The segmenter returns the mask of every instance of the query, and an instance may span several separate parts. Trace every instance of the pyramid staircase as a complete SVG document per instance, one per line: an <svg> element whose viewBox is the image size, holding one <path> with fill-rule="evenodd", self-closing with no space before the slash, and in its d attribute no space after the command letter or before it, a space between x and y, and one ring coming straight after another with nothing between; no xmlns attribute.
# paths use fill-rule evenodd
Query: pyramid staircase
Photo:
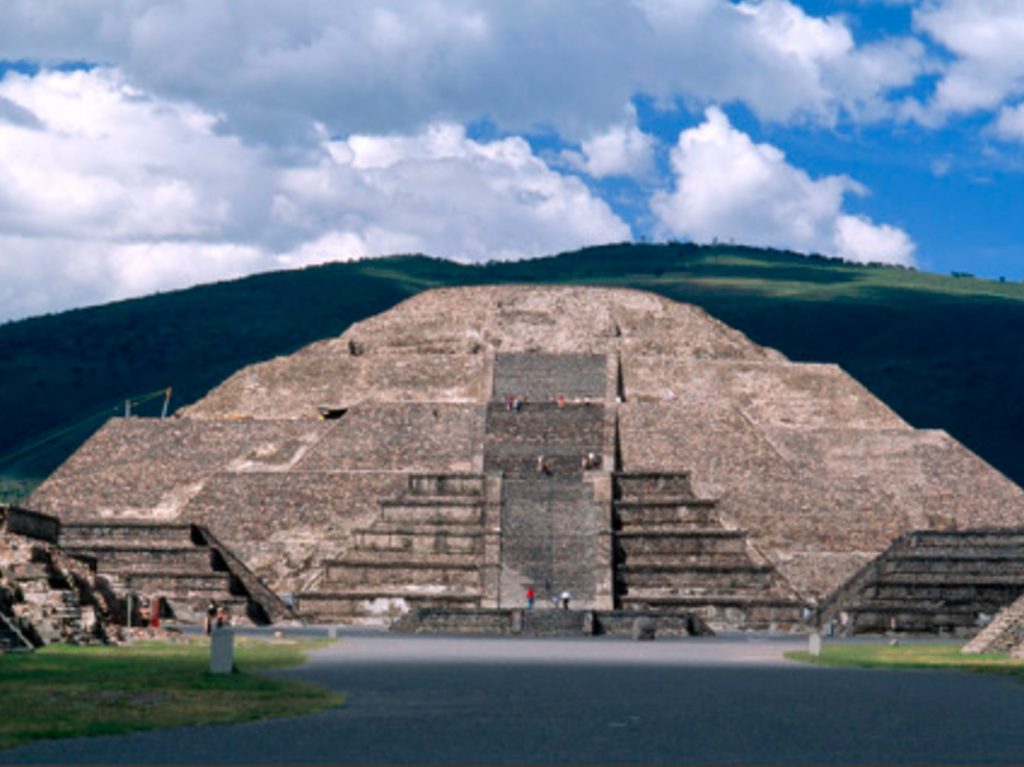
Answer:
<svg viewBox="0 0 1024 767"><path fill-rule="evenodd" d="M186 624L202 624L209 602L225 607L235 624L264 624L293 616L289 609L204 528L196 525L97 520L62 524L59 545L68 555L93 561L96 575L119 600L119 622L128 622L125 612L129 593L135 597L130 623L137 624L145 618L138 610L139 601L161 597L161 617Z"/></svg>
<svg viewBox="0 0 1024 767"><path fill-rule="evenodd" d="M322 577L316 590L296 594L296 608L303 618L313 621L377 625L387 625L408 611L426 608L466 609L486 607L490 573L495 572L498 540L497 515L489 513L487 479L483 474L409 475L407 489L400 497L381 500L377 519L367 528L355 530L353 548L343 557L323 561Z"/></svg>
<svg viewBox="0 0 1024 767"><path fill-rule="evenodd" d="M585 477L601 467L583 468L586 456L601 456L604 442L606 408L602 403L584 402L564 403L550 402L528 403L510 411L502 402L491 402L486 411L484 470L503 475L501 559L506 581L501 600L506 606L524 602L526 589L532 587L538 595L537 611L550 606L550 598L568 590L576 606L592 605L599 596L601 577L596 573L601 531L607 532L607 512L595 498L594 486Z"/></svg>
<svg viewBox="0 0 1024 767"><path fill-rule="evenodd" d="M633 612L690 612L716 631L735 629L789 629L801 625L802 602L773 566L750 543L745 531L727 528L721 521L715 500L695 498L688 475L683 473L633 473L616 475L613 513L615 556L615 608Z"/></svg>
<svg viewBox="0 0 1024 767"><path fill-rule="evenodd" d="M915 531L899 538L884 552L854 575L820 607L820 620L844 634L892 632L972 635L990 618L1024 594L1024 528L955 531Z"/></svg>

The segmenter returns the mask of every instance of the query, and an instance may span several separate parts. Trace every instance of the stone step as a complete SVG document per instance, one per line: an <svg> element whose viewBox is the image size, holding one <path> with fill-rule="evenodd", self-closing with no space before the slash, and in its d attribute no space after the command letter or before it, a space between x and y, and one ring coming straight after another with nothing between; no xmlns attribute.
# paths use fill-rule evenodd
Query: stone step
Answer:
<svg viewBox="0 0 1024 767"><path fill-rule="evenodd" d="M431 499L421 499L385 500L380 503L380 518L383 522L399 525L446 525L463 526L481 525L484 521L484 506L479 499Z"/></svg>
<svg viewBox="0 0 1024 767"><path fill-rule="evenodd" d="M545 407L548 396L559 396L604 399L607 386L607 359L605 355L587 354L561 354L541 352L525 352L521 353L500 353L495 356L493 381L494 395L499 405L506 396L527 397L530 401L527 407ZM505 318L499 313L497 321L502 322Z"/></svg>
<svg viewBox="0 0 1024 767"><path fill-rule="evenodd" d="M599 443L603 440L604 424L604 407L599 405L572 405L548 407L528 404L518 411L507 411L503 404L492 404L488 408L485 427L487 445L502 444L556 445L565 444Z"/></svg>
<svg viewBox="0 0 1024 767"><path fill-rule="evenodd" d="M583 482L579 476L569 477L550 477L534 474L526 478L511 478L506 480L504 484L505 499L545 502L560 501L574 503L582 499L589 500L593 498L593 491L590 485Z"/></svg>
<svg viewBox="0 0 1024 767"><path fill-rule="evenodd" d="M364 552L381 551L400 551L423 555L431 553L448 554L469 554L482 553L485 532L472 530L454 531L449 527L442 529L431 528L397 527L388 528L382 525L378 527L354 531L354 551Z"/></svg>
<svg viewBox="0 0 1024 767"><path fill-rule="evenodd" d="M694 553L660 552L631 552L620 550L616 552L616 568L622 568L626 566L640 568L675 567L686 569L697 568L727 569L743 567L751 564L746 552L728 551L724 552L706 551Z"/></svg>
<svg viewBox="0 0 1024 767"><path fill-rule="evenodd" d="M409 476L407 493L411 496L452 499L461 498L483 498L485 491L485 479L483 475L477 474L417 474Z"/></svg>
<svg viewBox="0 0 1024 767"><path fill-rule="evenodd" d="M1024 547L1014 546L996 546L966 546L962 547L944 546L929 546L916 549L895 549L886 556L886 560L904 560L961 561L967 559L990 560L999 560L1024 562Z"/></svg>
<svg viewBox="0 0 1024 767"><path fill-rule="evenodd" d="M480 569L476 566L467 567L411 566L407 564L384 565L376 563L370 565L352 566L336 566L328 568L324 577L324 588L347 590L410 587L414 585L443 587L447 589L462 589L479 590L481 583Z"/></svg>
<svg viewBox="0 0 1024 767"><path fill-rule="evenodd" d="M103 547L125 545L153 547L180 547L192 544L192 525L115 523L109 522L95 522L93 523L74 523L62 524L60 532L60 545L65 548L85 548L95 546Z"/></svg>
<svg viewBox="0 0 1024 767"><path fill-rule="evenodd" d="M485 455L484 469L489 472L500 473L509 478L536 478L539 483L546 478L572 478L578 483L583 473L582 460L590 452L600 453L600 447L582 447L570 453L554 453L538 451L522 455L490 454ZM544 455L546 472L537 471L539 455Z"/></svg>
<svg viewBox="0 0 1024 767"><path fill-rule="evenodd" d="M617 526L624 531L648 529L707 528L720 527L719 517L716 508L716 502L712 500L695 499L690 501L628 502L616 502L614 508Z"/></svg>
<svg viewBox="0 0 1024 767"><path fill-rule="evenodd" d="M444 567L471 569L479 569L483 564L483 558L481 554L451 553L429 553L417 554L404 551L385 550L369 552L354 550L342 556L322 560L321 565L324 569L325 573L334 567L371 566L398 567Z"/></svg>
<svg viewBox="0 0 1024 767"><path fill-rule="evenodd" d="M1004 605L997 602L950 602L943 600L923 600L877 599L865 598L846 604L843 609L847 612L869 612L892 613L902 612L928 614L939 612L965 613L984 612L995 614Z"/></svg>
<svg viewBox="0 0 1024 767"><path fill-rule="evenodd" d="M1024 547L1024 529L1008 529L1002 530L940 531L922 531L914 533L906 540L901 543L900 549L915 549L937 547L962 547L977 546L981 547L996 546L1009 546Z"/></svg>
<svg viewBox="0 0 1024 767"><path fill-rule="evenodd" d="M952 584L886 583L869 585L864 591L863 598L870 599L920 601L940 601L944 603L970 603L979 601L1008 603L1020 595L1024 587L1019 584Z"/></svg>
<svg viewBox="0 0 1024 767"><path fill-rule="evenodd" d="M641 501L648 502L657 500L670 501L681 499L695 499L688 473L653 473L632 473L615 475L615 495L619 501Z"/></svg>
<svg viewBox="0 0 1024 767"><path fill-rule="evenodd" d="M803 606L791 601L774 598L740 597L722 599L701 597L654 597L647 599L625 597L621 601L621 609L632 611L675 611L691 613L716 631L743 629L773 629L786 630L804 627L802 619Z"/></svg>
<svg viewBox="0 0 1024 767"><path fill-rule="evenodd" d="M882 633L891 631L911 633L952 633L959 636L971 636L979 629L983 613L990 616L998 611L1000 605L980 603L961 605L891 602L872 602L864 604L847 606L845 611L848 619L846 625L839 628L846 633Z"/></svg>
<svg viewBox="0 0 1024 767"><path fill-rule="evenodd" d="M180 571L206 571L211 568L212 554L208 548L195 546L172 548L150 548L131 546L107 546L105 547L75 548L66 549L73 556L82 555L95 558L97 565L97 572L104 572L109 569L122 570L127 566L133 566L143 570Z"/></svg>
<svg viewBox="0 0 1024 767"><path fill-rule="evenodd" d="M231 575L226 572L141 571L121 568L105 570L104 574L109 580L116 579L124 588L130 584L131 590L141 593L152 594L192 592L229 595L231 590Z"/></svg>
<svg viewBox="0 0 1024 767"><path fill-rule="evenodd" d="M372 590L366 591L301 592L295 596L296 612L305 619L318 622L365 623L386 625L411 610L423 608L436 608L455 609L467 607L479 607L480 594L458 593L424 593Z"/></svg>
<svg viewBox="0 0 1024 767"><path fill-rule="evenodd" d="M743 566L727 567L691 567L667 565L657 566L632 566L619 568L616 574L616 584L624 589L671 588L767 589L772 587L774 580L774 570L770 567Z"/></svg>
<svg viewBox="0 0 1024 767"><path fill-rule="evenodd" d="M746 534L740 531L728 531L717 528L674 531L643 531L624 531L616 534L616 547L622 551L625 562L642 555L681 556L709 554L739 554L746 555Z"/></svg>
<svg viewBox="0 0 1024 767"><path fill-rule="evenodd" d="M769 583L761 585L737 585L715 583L680 585L636 584L624 584L622 588L615 591L618 597L647 601L653 599L684 597L718 601L725 600L769 598L774 599L786 599L773 589L773 584Z"/></svg>
<svg viewBox="0 0 1024 767"><path fill-rule="evenodd" d="M886 573L868 585L875 586L912 586L938 584L943 585L966 586L974 585L981 586L995 585L1024 588L1024 573L1019 569L1009 572L994 571L983 569L961 572L935 571L918 571Z"/></svg>
<svg viewBox="0 0 1024 767"><path fill-rule="evenodd" d="M1008 563L1024 569L1024 549L1009 548L999 549L994 547L983 551L973 550L941 549L937 548L922 550L900 550L886 555L880 562L882 568L893 566L917 566L911 563L931 563L931 567L955 566L959 563L977 563L981 566L1002 563Z"/></svg>
<svg viewBox="0 0 1024 767"><path fill-rule="evenodd" d="M983 574L1002 579L1012 579L1024 574L1024 561L1013 559L887 559L879 563L879 578L886 580L914 576L927 576L931 574L939 578L955 578L979 576Z"/></svg>

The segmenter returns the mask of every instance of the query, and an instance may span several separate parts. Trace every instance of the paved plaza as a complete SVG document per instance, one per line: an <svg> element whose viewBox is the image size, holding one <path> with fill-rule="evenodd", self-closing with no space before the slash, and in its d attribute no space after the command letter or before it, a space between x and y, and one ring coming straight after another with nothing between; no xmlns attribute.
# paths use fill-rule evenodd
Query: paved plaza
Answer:
<svg viewBox="0 0 1024 767"><path fill-rule="evenodd" d="M1024 763L1024 737L1013 723L1024 721L1024 685L1007 677L950 672L849 670L811 667L784 661L783 652L805 646L802 640L738 637L637 642L615 639L534 639L412 637L358 632L315 654L307 664L285 675L325 684L349 696L345 707L306 717L229 726L189 728L111 737L44 742L0 753L0 763L412 764L779 763Z"/></svg>

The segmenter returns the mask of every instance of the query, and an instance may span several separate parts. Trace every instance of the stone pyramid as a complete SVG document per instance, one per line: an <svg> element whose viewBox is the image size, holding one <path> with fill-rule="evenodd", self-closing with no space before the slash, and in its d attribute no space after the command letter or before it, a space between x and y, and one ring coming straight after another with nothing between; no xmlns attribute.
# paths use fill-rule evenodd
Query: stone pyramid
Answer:
<svg viewBox="0 0 1024 767"><path fill-rule="evenodd" d="M327 620L390 620L417 607L504 608L522 606L529 587L543 600L569 590L575 607L611 611L693 611L715 626L740 628L796 625L809 606L857 609L865 595L841 590L906 535L1014 528L1024 521L1024 492L942 431L914 429L836 365L794 363L693 307L644 292L602 288L517 286L446 289L421 293L390 310L292 354L242 369L202 399L165 420L113 418L33 494L28 505L71 524L121 521L202 524L273 591L291 597L305 614ZM1021 593L1013 582L997 598L1005 605Z"/></svg>

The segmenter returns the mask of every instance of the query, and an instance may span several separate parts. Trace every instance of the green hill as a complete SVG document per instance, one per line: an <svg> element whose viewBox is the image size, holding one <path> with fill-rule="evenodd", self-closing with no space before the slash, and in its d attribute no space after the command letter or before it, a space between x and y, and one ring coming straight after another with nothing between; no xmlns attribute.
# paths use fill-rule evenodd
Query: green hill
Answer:
<svg viewBox="0 0 1024 767"><path fill-rule="evenodd" d="M316 339L339 334L353 322L384 310L422 289L485 283L579 283L640 288L699 305L759 343L779 349L794 360L837 362L915 426L944 428L1018 483L1024 484L1024 453L1016 445L1024 428L1024 358L1019 351L1024 332L1024 285L928 274L900 268L852 265L829 259L731 246L668 245L609 245L527 262L466 266L415 255L273 273L0 325L0 474L7 479L8 494L22 492L52 470L129 397L174 386L172 408L194 401L241 366L294 350ZM155 397L136 412L158 414L162 399ZM12 455L52 434L58 435L39 448Z"/></svg>

